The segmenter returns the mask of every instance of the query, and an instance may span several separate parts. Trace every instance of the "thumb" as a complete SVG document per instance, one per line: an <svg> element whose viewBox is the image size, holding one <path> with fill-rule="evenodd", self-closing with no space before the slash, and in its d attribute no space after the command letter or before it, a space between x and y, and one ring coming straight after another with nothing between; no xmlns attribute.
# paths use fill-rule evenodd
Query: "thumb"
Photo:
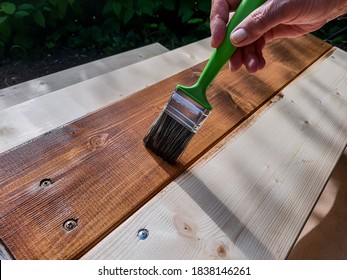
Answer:
<svg viewBox="0 0 347 280"><path fill-rule="evenodd" d="M266 41L274 40L271 30L285 19L283 17L283 13L281 10L281 1L272 1L270 0L254 11L247 17L235 28L231 34L230 39L233 45L240 47L248 45L254 42L266 34Z"/></svg>

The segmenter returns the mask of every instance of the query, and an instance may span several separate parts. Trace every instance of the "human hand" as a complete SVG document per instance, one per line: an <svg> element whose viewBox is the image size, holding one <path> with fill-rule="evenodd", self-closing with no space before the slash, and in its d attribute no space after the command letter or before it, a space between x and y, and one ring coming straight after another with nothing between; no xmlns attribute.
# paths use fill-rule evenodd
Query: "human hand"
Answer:
<svg viewBox="0 0 347 280"><path fill-rule="evenodd" d="M265 43L277 38L285 38L296 37L317 30L327 22L347 12L347 0L268 0L265 4L258 8L235 28L230 37L232 44L238 47L231 59L229 64L231 71L238 71L244 63L249 73L253 73L264 68L265 64L265 60L262 53ZM219 46L224 39L226 31L226 25L229 19L229 13L233 13L238 6L241 0L212 0L211 19L211 46L215 48Z"/></svg>

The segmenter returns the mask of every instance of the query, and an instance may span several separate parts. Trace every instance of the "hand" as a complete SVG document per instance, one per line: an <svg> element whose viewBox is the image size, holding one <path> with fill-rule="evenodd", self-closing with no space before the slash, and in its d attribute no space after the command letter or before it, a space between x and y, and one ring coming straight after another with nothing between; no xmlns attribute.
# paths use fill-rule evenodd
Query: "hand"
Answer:
<svg viewBox="0 0 347 280"><path fill-rule="evenodd" d="M253 73L264 68L265 64L265 60L262 53L265 43L277 38L285 38L296 37L317 30L327 22L347 12L347 0L268 0L259 8L252 13L234 29L230 37L232 44L238 47L231 59L229 64L231 71L238 71L244 63L249 73ZM226 25L229 19L229 14L235 11L241 0L212 0L211 19L211 46L215 48L219 46L224 39L226 31Z"/></svg>

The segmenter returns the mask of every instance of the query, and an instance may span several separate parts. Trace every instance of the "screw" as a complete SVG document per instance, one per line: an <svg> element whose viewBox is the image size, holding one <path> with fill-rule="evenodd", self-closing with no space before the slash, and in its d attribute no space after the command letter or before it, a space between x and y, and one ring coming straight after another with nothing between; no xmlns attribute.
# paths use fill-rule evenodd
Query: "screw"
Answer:
<svg viewBox="0 0 347 280"><path fill-rule="evenodd" d="M140 240L144 240L148 238L149 234L148 230L146 229L142 229L138 231L137 235Z"/></svg>
<svg viewBox="0 0 347 280"><path fill-rule="evenodd" d="M47 187L51 185L52 183L53 185L53 181L51 179L47 178L42 180L41 180L39 185L42 187Z"/></svg>
<svg viewBox="0 0 347 280"><path fill-rule="evenodd" d="M67 231L72 231L73 229L77 227L78 223L77 224L78 220L76 219L70 219L66 221L65 221L63 225L64 229Z"/></svg>

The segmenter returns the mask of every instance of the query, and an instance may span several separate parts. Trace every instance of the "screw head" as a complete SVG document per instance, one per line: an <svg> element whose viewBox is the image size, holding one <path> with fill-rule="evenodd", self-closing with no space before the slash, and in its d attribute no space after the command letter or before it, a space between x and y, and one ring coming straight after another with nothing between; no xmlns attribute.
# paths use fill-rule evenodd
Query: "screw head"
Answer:
<svg viewBox="0 0 347 280"><path fill-rule="evenodd" d="M39 185L42 187L47 187L51 185L52 183L53 185L53 181L51 179L47 178L46 178L42 180L41 180Z"/></svg>
<svg viewBox="0 0 347 280"><path fill-rule="evenodd" d="M76 219L70 219L66 221L65 221L63 225L64 229L67 231L71 231L75 228L76 228L78 224L78 220Z"/></svg>
<svg viewBox="0 0 347 280"><path fill-rule="evenodd" d="M140 229L137 234L137 235L140 240L145 240L147 239L149 235L149 231L146 229Z"/></svg>

